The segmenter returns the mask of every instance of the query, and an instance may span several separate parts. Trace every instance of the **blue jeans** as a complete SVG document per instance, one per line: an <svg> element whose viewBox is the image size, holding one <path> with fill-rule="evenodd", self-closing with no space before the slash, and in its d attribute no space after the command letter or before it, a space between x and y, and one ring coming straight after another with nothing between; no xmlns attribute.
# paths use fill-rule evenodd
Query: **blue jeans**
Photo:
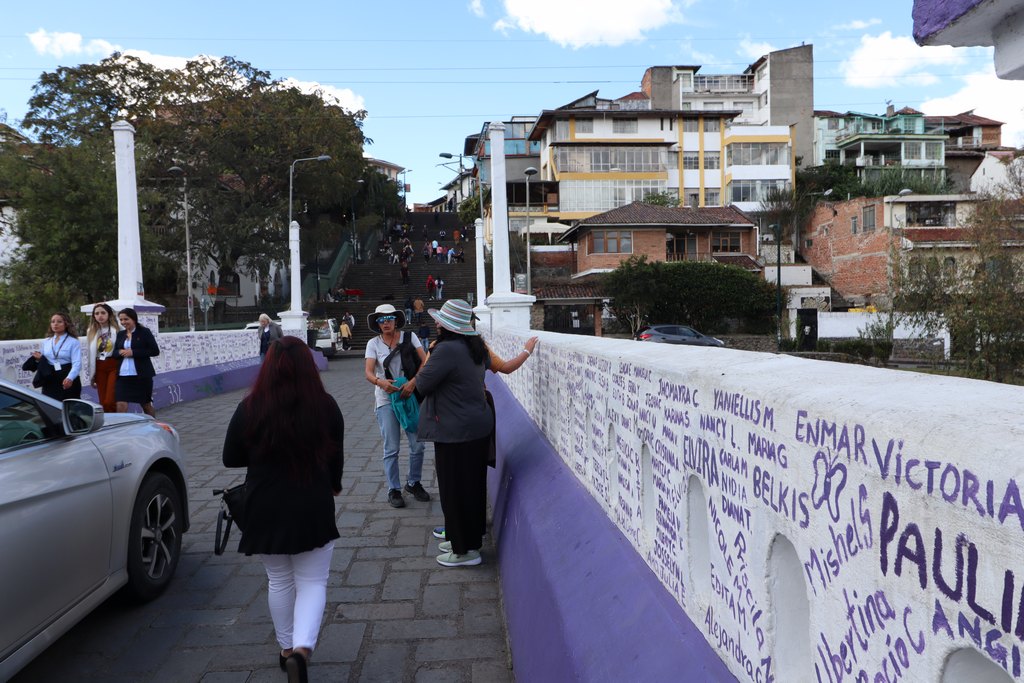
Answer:
<svg viewBox="0 0 1024 683"><path fill-rule="evenodd" d="M384 470L389 489L401 489L401 484L398 459L402 429L390 405L377 407L375 413L383 441L383 456ZM405 430L409 446L409 473L407 483L412 484L421 481L425 445L417 440L416 432Z"/></svg>

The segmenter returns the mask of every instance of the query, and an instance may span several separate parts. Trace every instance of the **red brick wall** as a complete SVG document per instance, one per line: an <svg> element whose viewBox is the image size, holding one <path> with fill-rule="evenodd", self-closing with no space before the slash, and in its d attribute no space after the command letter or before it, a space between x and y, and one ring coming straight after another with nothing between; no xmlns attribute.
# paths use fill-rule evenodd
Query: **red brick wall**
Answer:
<svg viewBox="0 0 1024 683"><path fill-rule="evenodd" d="M542 251L531 250L531 259L533 267L542 268L561 268L571 271L574 260L574 256L573 252L569 250L563 251Z"/></svg>
<svg viewBox="0 0 1024 683"><path fill-rule="evenodd" d="M620 254L591 254L592 235L589 231L579 243L577 272L582 272L594 268L607 269L615 269L620 262L632 255L646 255L649 261L664 261L666 255L664 230L632 230L632 253Z"/></svg>
<svg viewBox="0 0 1024 683"><path fill-rule="evenodd" d="M890 250L890 233L884 226L884 210L882 198L859 198L842 202L819 202L803 234L800 252L806 261L844 298L870 303L873 298L887 295L887 272ZM874 207L875 229L865 231L863 227L863 210L870 205ZM851 231L851 217L857 217L857 233Z"/></svg>

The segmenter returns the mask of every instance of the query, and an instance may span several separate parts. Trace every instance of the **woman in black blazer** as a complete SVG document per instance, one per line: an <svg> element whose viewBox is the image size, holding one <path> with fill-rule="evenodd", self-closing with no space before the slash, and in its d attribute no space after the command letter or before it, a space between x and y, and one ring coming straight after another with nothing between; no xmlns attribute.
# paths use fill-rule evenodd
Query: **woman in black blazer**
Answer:
<svg viewBox="0 0 1024 683"><path fill-rule="evenodd" d="M154 369L151 358L159 355L160 351L154 336L148 328L139 324L136 311L131 308L125 308L118 313L119 321L123 329L118 332L115 343L114 352L118 362L118 369L115 387L115 396L118 412L127 412L129 403L139 403L146 414L155 417L155 412L152 403Z"/></svg>

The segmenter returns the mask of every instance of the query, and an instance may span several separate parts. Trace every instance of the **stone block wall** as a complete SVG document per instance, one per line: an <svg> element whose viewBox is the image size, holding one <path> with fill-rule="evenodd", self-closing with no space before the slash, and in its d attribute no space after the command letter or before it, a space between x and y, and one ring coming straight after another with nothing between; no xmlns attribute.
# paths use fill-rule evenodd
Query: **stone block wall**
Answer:
<svg viewBox="0 0 1024 683"><path fill-rule="evenodd" d="M614 542L628 543L731 672L743 681L1019 681L1024 643L1024 509L1019 486L1024 477L1023 388L736 350L654 346L624 340L592 339L541 332L538 351L518 372L501 378L551 446L551 458L571 473L604 514ZM597 588L613 567L573 534L570 524L550 524L538 538L537 558L572 550L572 566L585 569L578 580ZM652 630L652 651L643 650L643 619L623 627L613 620L601 624L642 649L628 653L637 661L663 654ZM521 347L526 334L500 329L487 340L499 355L508 356ZM535 605L558 620L558 603ZM538 449L503 456L542 459ZM500 550L510 527L495 526ZM614 651L588 654L606 659L624 656ZM499 496L515 496L516 479ZM558 584L560 572L552 571L547 579Z"/></svg>

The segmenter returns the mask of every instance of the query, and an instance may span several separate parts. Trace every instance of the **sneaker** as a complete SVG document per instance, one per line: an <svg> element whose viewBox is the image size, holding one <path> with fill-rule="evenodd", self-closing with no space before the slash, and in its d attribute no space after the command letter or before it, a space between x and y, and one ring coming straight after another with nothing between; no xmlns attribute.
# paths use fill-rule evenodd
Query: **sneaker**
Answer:
<svg viewBox="0 0 1024 683"><path fill-rule="evenodd" d="M395 508L403 508L406 504L400 490L398 489L390 489L388 492L388 501L391 506Z"/></svg>
<svg viewBox="0 0 1024 683"><path fill-rule="evenodd" d="M452 552L452 546L451 542L447 541L443 541L438 544L438 549L443 553L448 553Z"/></svg>
<svg viewBox="0 0 1024 683"><path fill-rule="evenodd" d="M472 566L481 564L482 560L479 552L475 550L469 550L466 554L460 555L450 552L444 553L437 556L436 560L441 566L451 567Z"/></svg>
<svg viewBox="0 0 1024 683"><path fill-rule="evenodd" d="M406 484L404 488L406 492L410 493L418 501L423 502L427 502L431 500L430 494L425 490L420 481L413 484Z"/></svg>
<svg viewBox="0 0 1024 683"><path fill-rule="evenodd" d="M434 528L432 532L433 536L438 539L444 540L446 537L446 531L444 526L440 526Z"/></svg>

